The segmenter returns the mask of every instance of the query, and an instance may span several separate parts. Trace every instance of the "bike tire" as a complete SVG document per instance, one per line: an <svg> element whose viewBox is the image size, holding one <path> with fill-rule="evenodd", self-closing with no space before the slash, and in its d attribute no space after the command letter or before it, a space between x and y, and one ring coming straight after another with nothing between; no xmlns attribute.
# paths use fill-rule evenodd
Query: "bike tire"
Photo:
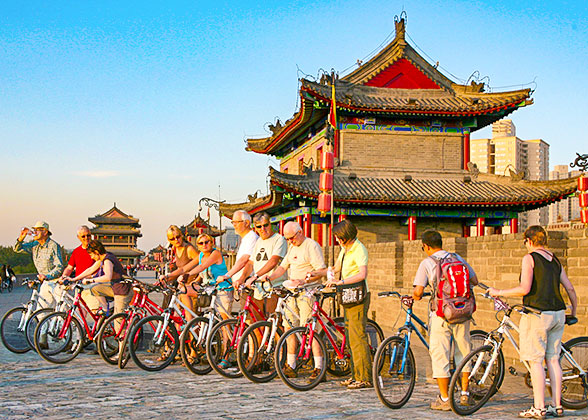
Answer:
<svg viewBox="0 0 588 420"><path fill-rule="evenodd" d="M257 321L246 329L239 343L237 351L237 358L239 367L244 376L251 381L255 383L265 383L274 379L277 375L274 359L275 351L279 339L283 333L282 329L278 324L272 343L269 342L271 333L273 327L273 323L269 321Z"/></svg>
<svg viewBox="0 0 588 420"><path fill-rule="evenodd" d="M184 364L188 370L197 375L205 375L211 372L213 369L209 363L206 351L206 346L209 327L209 319L204 317L195 317L186 326L180 337L180 353Z"/></svg>
<svg viewBox="0 0 588 420"><path fill-rule="evenodd" d="M470 331L471 343L471 349L472 351L479 347L485 345L485 341L488 336L487 332L483 330L476 329ZM503 361L499 365L500 368L499 377L496 388L494 392L495 394L501 387L505 376L506 370L506 365L504 361L504 357L502 351L500 351L499 356ZM451 363L455 364L454 363L453 358Z"/></svg>
<svg viewBox="0 0 588 420"><path fill-rule="evenodd" d="M121 342L120 342L118 354L118 368L121 370L125 368L131 358L129 348L130 345L134 345L136 349L141 340L137 337L133 338L129 333L128 337L125 333L125 337L123 337ZM135 324L140 320L136 317L130 320L130 325L124 330L128 331L132 331Z"/></svg>
<svg viewBox="0 0 588 420"><path fill-rule="evenodd" d="M314 369L314 360L311 352L310 358L306 358L301 353L300 349L301 341L305 343L306 348L309 335L306 327L298 327L289 330L281 336L276 348L276 352L274 358L278 375L285 384L292 389L298 391L307 391L316 387L320 382L324 381L327 372L326 368L321 369L320 374L313 379L309 379ZM296 354L296 367L293 369L297 377L289 377L285 369L287 365L288 337L294 336L295 343L294 354ZM319 345L323 355L323 363L328 366L328 355L325 343L318 334L314 334L314 339Z"/></svg>
<svg viewBox="0 0 588 420"><path fill-rule="evenodd" d="M13 291L13 288L14 286L12 281L9 281L8 286L8 291L11 292Z"/></svg>
<svg viewBox="0 0 588 420"><path fill-rule="evenodd" d="M233 337L238 331L240 321L236 318L230 318L222 321L214 325L211 330L206 345L207 358L212 368L221 375L228 378L240 378L242 374L238 367L237 356L237 352L238 338L235 338L235 342L232 346ZM225 360L227 366L222 366Z"/></svg>
<svg viewBox="0 0 588 420"><path fill-rule="evenodd" d="M351 371L351 353L349 343L347 340L343 355L343 359L340 358L327 337L324 328L320 333L321 340L324 342L327 350L328 357L327 372L335 376L340 377L348 375ZM335 344L338 350L341 350L342 341L345 333L340 333L334 326L326 322L326 326L331 336L335 340ZM344 317L338 317L333 320L339 326L345 328Z"/></svg>
<svg viewBox="0 0 588 420"><path fill-rule="evenodd" d="M571 409L580 409L588 406L588 377L579 377L577 378L564 380L562 383L562 393L561 402L563 407ZM564 345L572 355L573 358L585 372L588 372L588 337L577 337L567 341ZM562 352L560 356L560 364L562 368L564 378L566 373L573 374L579 374L577 368L570 363Z"/></svg>
<svg viewBox="0 0 588 420"><path fill-rule="evenodd" d="M41 320L47 316L55 311L53 308L43 308L34 312L31 316L27 321L25 325L25 335L27 342L32 349L36 351L34 344L34 335L36 327Z"/></svg>
<svg viewBox="0 0 588 420"><path fill-rule="evenodd" d="M125 312L114 314L107 318L102 325L96 337L96 347L99 355L105 362L111 365L118 365L118 355L121 341L125 340L127 330L128 332L127 323L129 314ZM115 321L120 318L120 326L116 328Z"/></svg>
<svg viewBox="0 0 588 420"><path fill-rule="evenodd" d="M136 323L131 331L127 340L133 339L135 344L127 347L133 360L141 369L152 372L161 370L168 366L174 361L179 349L179 337L174 324L171 319L163 332L158 332L164 321L164 317L160 315L144 317Z"/></svg>
<svg viewBox="0 0 588 420"><path fill-rule="evenodd" d="M399 409L407 403L413 393L416 380L416 364L414 356L410 346L406 349L406 357L404 363L404 368L402 368L402 356L404 352L406 344L405 339L399 336L391 336L381 343L376 352L372 368L373 383L379 400L386 406L393 409ZM403 369L402 373L399 372Z"/></svg>
<svg viewBox="0 0 588 420"><path fill-rule="evenodd" d="M501 349L499 351L498 356L489 370L488 370L494 348L494 345L485 345L474 350L463 359L452 376L449 387L449 400L452 410L459 415L469 415L479 410L495 393L499 381L500 371L504 369L504 360ZM471 363L473 364L468 386L468 390L470 395L467 405L460 402L462 386L461 382L463 369ZM484 384L478 382L484 375L487 370L489 372Z"/></svg>
<svg viewBox="0 0 588 420"><path fill-rule="evenodd" d="M35 347L38 354L46 361L57 364L64 364L74 359L81 352L84 345L85 337L85 333L79 320L74 316L72 316L68 326L64 327L69 313L64 312L54 312L42 320L37 326L35 330ZM47 348L42 346L41 336L46 334L46 338ZM63 330L66 329L65 336L59 339L59 336Z"/></svg>
<svg viewBox="0 0 588 420"><path fill-rule="evenodd" d="M26 315L27 311L27 307L17 307L9 310L2 318L0 322L0 338L5 347L10 351L17 354L22 354L28 352L32 347L28 344L25 333L24 327L18 328L22 321L22 317Z"/></svg>

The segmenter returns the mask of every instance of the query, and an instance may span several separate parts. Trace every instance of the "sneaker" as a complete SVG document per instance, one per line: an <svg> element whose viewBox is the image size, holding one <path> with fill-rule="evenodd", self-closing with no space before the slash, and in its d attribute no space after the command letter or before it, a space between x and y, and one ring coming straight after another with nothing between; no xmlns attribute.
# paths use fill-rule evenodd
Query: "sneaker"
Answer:
<svg viewBox="0 0 588 420"><path fill-rule="evenodd" d="M563 407L555 407L551 405L547 405L549 406L545 409L545 416L556 417L563 417L564 415L564 411Z"/></svg>
<svg viewBox="0 0 588 420"><path fill-rule="evenodd" d="M449 401L449 399L448 399L444 402L439 394L435 400L435 401L431 402L430 407L433 410L450 411L451 409Z"/></svg>
<svg viewBox="0 0 588 420"><path fill-rule="evenodd" d="M460 405L463 406L467 406L471 405L470 396L469 392L468 394L461 394L460 399Z"/></svg>
<svg viewBox="0 0 588 420"><path fill-rule="evenodd" d="M316 380L321 374L322 373L322 369L315 368L312 372L310 376L309 375L309 380L312 381ZM326 375L322 378L321 382L325 382L326 380Z"/></svg>
<svg viewBox="0 0 588 420"><path fill-rule="evenodd" d="M365 381L355 381L346 387L349 389L355 389L372 388L373 386L371 382Z"/></svg>
<svg viewBox="0 0 588 420"><path fill-rule="evenodd" d="M298 374L297 373L291 366L287 365L283 368L283 371L284 375L288 378L297 378Z"/></svg>
<svg viewBox="0 0 588 420"><path fill-rule="evenodd" d="M356 381L352 378L348 378L348 379L341 381L338 383L342 386L347 387Z"/></svg>
<svg viewBox="0 0 588 420"><path fill-rule="evenodd" d="M533 406L528 409L520 412L517 417L524 418L545 419L546 410L544 409L538 409Z"/></svg>

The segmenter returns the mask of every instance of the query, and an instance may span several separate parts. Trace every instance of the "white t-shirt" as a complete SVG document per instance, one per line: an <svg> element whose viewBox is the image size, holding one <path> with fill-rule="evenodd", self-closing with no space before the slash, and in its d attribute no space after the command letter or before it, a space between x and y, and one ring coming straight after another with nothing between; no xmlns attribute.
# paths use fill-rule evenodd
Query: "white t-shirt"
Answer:
<svg viewBox="0 0 588 420"><path fill-rule="evenodd" d="M304 280L307 273L311 271L320 269L326 267L321 247L317 242L309 238L305 238L301 245L299 246L290 245L287 253L281 264L282 268L289 269L289 278L296 280Z"/></svg>
<svg viewBox="0 0 588 420"><path fill-rule="evenodd" d="M255 244L254 250L250 258L251 263L252 261L254 273L259 272L267 263L271 257L278 256L283 259L287 255L288 246L287 241L280 235L275 233L269 238L264 240L259 238ZM288 278L285 274L271 282L273 286L279 286ZM255 289L254 298L258 299L262 299L262 293ZM275 271L275 268L267 274L270 275Z"/></svg>
<svg viewBox="0 0 588 420"><path fill-rule="evenodd" d="M236 257L235 261L239 261L240 258L244 255L249 255L249 256L253 255L255 244L259 238L257 234L252 230L251 230L242 238ZM233 282L239 279L242 275L243 269L242 269L231 277Z"/></svg>

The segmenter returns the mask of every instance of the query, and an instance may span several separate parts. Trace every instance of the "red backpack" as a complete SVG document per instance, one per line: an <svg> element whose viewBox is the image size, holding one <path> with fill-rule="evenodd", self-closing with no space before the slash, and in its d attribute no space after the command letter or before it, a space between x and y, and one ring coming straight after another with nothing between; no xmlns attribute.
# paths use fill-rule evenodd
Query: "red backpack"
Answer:
<svg viewBox="0 0 588 420"><path fill-rule="evenodd" d="M465 263L458 259L456 254L450 253L444 257L439 259L432 257L436 264L436 272L433 284L434 295L432 302L431 310L451 324L462 323L472 318L472 314L476 311L475 297L471 290L469 269Z"/></svg>

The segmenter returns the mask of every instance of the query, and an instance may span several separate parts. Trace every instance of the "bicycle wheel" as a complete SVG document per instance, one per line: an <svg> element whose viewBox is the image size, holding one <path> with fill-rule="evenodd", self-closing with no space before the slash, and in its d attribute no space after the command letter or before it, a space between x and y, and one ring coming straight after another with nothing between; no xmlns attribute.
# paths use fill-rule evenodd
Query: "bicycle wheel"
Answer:
<svg viewBox="0 0 588 420"><path fill-rule="evenodd" d="M325 344L327 351L328 358L326 367L328 372L333 375L339 377L347 375L351 372L351 355L349 343L347 341L343 354L343 358L341 358L327 337L325 330L320 331L320 338ZM329 323L325 324L331 337L335 342L336 347L340 351L344 335L345 335L344 331L342 333ZM343 317L338 317L333 321L340 327L345 328L344 319Z"/></svg>
<svg viewBox="0 0 588 420"><path fill-rule="evenodd" d="M400 408L407 403L413 392L416 380L416 365L413 353L409 345L407 348L404 338L397 336L392 336L384 340L377 350L374 359L372 369L373 381L377 396L383 404L390 408L396 409Z"/></svg>
<svg viewBox="0 0 588 420"><path fill-rule="evenodd" d="M207 341L206 349L208 361L213 369L222 376L229 378L237 378L243 376L238 367L237 356L238 337L234 335L238 333L239 324L239 320L235 318L231 318L222 321L213 326Z"/></svg>
<svg viewBox="0 0 588 420"><path fill-rule="evenodd" d="M449 401L452 409L456 414L463 415L468 415L473 413L480 409L489 399L495 393L500 377L500 371L504 369L504 360L501 349L493 362L492 357L494 350L494 346L490 345L486 345L473 350L470 354L463 359L452 376L449 387ZM468 377L467 391L469 392L469 397L467 402L461 401L462 391L462 383L464 371L468 367L472 369Z"/></svg>
<svg viewBox="0 0 588 420"><path fill-rule="evenodd" d="M140 319L134 316L127 324L125 331L124 336L119 343L118 356L118 369L124 369L131 357L129 347L130 345L134 346L135 351L141 340L142 329L139 331L136 336L132 336L130 333L133 329L135 325Z"/></svg>
<svg viewBox="0 0 588 420"><path fill-rule="evenodd" d="M45 317L37 326L35 330L35 347L40 356L45 360L53 363L60 364L66 363L74 359L81 351L84 345L85 333L78 319L74 315L68 320L68 313L64 312L55 312Z"/></svg>
<svg viewBox="0 0 588 420"><path fill-rule="evenodd" d="M579 375L579 371L575 365L562 352L560 356L560 362L563 374L562 391L562 399L561 397L562 406L572 409L580 409L588 406L588 376L566 379L566 376L572 376ZM568 341L564 344L577 364L586 372L588 372L588 337L578 337Z"/></svg>
<svg viewBox="0 0 588 420"><path fill-rule="evenodd" d="M127 322L129 315L128 313L118 313L111 316L105 320L98 333L96 340L96 346L99 356L107 363L113 365L117 365L118 361L118 356L120 343L126 338L126 333L129 331Z"/></svg>
<svg viewBox="0 0 588 420"><path fill-rule="evenodd" d="M262 383L269 382L277 376L275 368L274 356L278 341L283 332L279 325L272 337L273 323L269 321L258 321L245 330L238 346L237 353L237 358L239 367L244 376L254 383Z"/></svg>
<svg viewBox="0 0 588 420"><path fill-rule="evenodd" d="M29 346L36 351L34 344L34 336L35 330L39 322L51 313L55 311L53 308L43 308L34 312L31 316L27 321L25 325L25 337Z"/></svg>
<svg viewBox="0 0 588 420"><path fill-rule="evenodd" d="M379 325L373 320L367 318L366 329L366 334L367 334L371 352L373 356L377 350L380 344L384 339L384 335L383 331ZM337 325L344 326L344 317L338 317L333 320Z"/></svg>
<svg viewBox="0 0 588 420"><path fill-rule="evenodd" d="M141 368L147 371L159 371L171 364L174 360L179 349L179 338L174 323L170 321L164 329L164 317L157 315L143 318L137 322L131 331L127 340L133 340L133 345L128 346L129 353L134 362Z"/></svg>
<svg viewBox="0 0 588 420"><path fill-rule="evenodd" d="M25 318L27 313L27 308L23 307L17 307L10 310L4 315L0 324L0 337L5 347L10 351L14 353L20 354L28 352L32 347L28 344L25 333L25 329L26 322Z"/></svg>
<svg viewBox="0 0 588 420"><path fill-rule="evenodd" d="M489 334L483 330L471 330L470 334L471 340L471 349L472 351L479 347L485 345L485 341ZM498 375L498 379L495 391L493 392L495 393L501 388L505 375L505 366L503 352L499 352L499 356L504 360L499 364L500 370ZM453 358L451 363L454 363Z"/></svg>
<svg viewBox="0 0 588 420"><path fill-rule="evenodd" d="M310 343L310 337L306 327L298 327L289 330L283 334L278 342L274 358L278 375L286 385L295 390L300 391L307 391L315 388L318 384L324 380L327 370L319 366L315 366L315 357L312 347L319 347L321 352L315 356L322 358L324 363L325 359L328 355L325 343L318 335L314 335L313 343ZM288 354L289 352L294 360L294 366L291 366L288 361Z"/></svg>
<svg viewBox="0 0 588 420"><path fill-rule="evenodd" d="M206 345L209 328L209 320L204 317L198 317L191 320L186 326L180 338L180 352L184 365L193 373L199 375L205 375L211 372L212 368L209 363L206 352Z"/></svg>

